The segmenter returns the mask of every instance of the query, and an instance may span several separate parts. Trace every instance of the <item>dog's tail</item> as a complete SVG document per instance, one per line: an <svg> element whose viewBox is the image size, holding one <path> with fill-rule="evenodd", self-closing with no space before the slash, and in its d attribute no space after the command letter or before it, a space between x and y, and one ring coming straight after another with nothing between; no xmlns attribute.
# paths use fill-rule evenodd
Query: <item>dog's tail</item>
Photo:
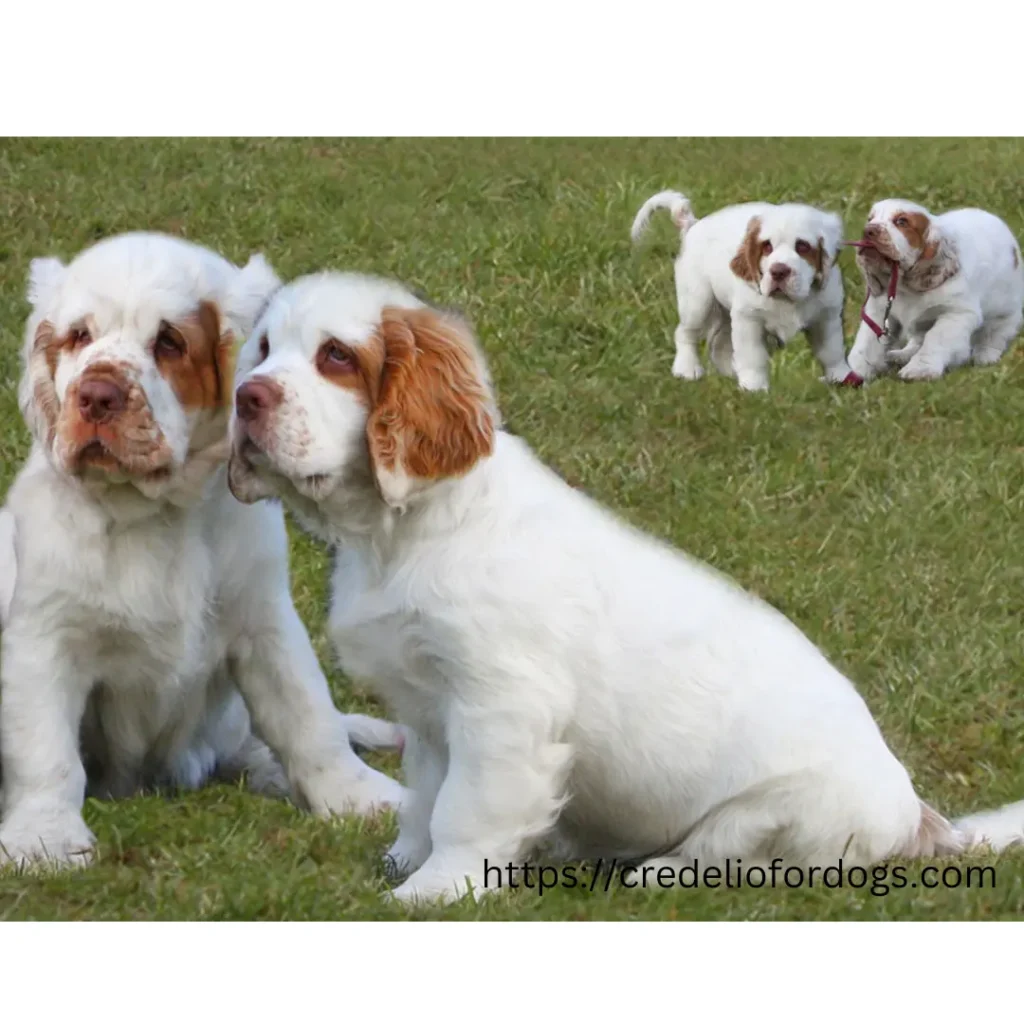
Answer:
<svg viewBox="0 0 1024 1024"><path fill-rule="evenodd" d="M653 214L660 209L668 209L673 221L683 237L697 221L688 198L679 192L668 190L656 194L647 200L640 209L634 220L631 231L632 242L637 242L644 233Z"/></svg>
<svg viewBox="0 0 1024 1024"><path fill-rule="evenodd" d="M1024 844L1024 800L997 809L981 812L951 821L947 819L925 802L921 800L921 818L916 834L906 848L898 852L905 857L932 857L955 856L969 851L984 850L999 852L1009 847Z"/></svg>

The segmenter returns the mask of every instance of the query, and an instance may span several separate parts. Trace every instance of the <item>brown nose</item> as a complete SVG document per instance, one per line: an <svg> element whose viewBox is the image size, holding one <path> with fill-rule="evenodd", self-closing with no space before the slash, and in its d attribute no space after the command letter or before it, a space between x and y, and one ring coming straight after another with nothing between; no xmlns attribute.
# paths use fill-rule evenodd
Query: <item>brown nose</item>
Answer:
<svg viewBox="0 0 1024 1024"><path fill-rule="evenodd" d="M868 239L873 239L877 237L880 229L878 224L874 223L868 223L864 230L864 237Z"/></svg>
<svg viewBox="0 0 1024 1024"><path fill-rule="evenodd" d="M786 280L791 274L791 268L783 264L777 263L770 266L770 275L772 280L780 283Z"/></svg>
<svg viewBox="0 0 1024 1024"><path fill-rule="evenodd" d="M113 419L124 409L126 402L126 394L118 384L107 378L84 379L78 389L78 403L81 416L87 422L95 424L105 423Z"/></svg>
<svg viewBox="0 0 1024 1024"><path fill-rule="evenodd" d="M240 386L236 393L236 408L238 417L246 423L253 423L263 418L281 402L281 393L279 388L273 381L255 378Z"/></svg>

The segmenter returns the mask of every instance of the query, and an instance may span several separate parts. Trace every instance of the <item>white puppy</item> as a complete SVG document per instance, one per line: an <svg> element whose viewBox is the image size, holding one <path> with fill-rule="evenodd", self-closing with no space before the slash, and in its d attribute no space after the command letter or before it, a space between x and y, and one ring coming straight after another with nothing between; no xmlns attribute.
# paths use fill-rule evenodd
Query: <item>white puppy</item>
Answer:
<svg viewBox="0 0 1024 1024"><path fill-rule="evenodd" d="M411 789L390 858L409 877L396 892L400 898L451 897L494 881L493 867L522 861L543 841L563 856L641 858L657 853L679 863L723 864L727 857L761 864L777 855L796 865L866 864L890 857L961 851L973 838L921 802L852 684L781 614L699 563L622 523L541 465L523 442L501 431L481 353L465 324L422 303L399 285L354 275L326 274L297 280L277 293L240 354L230 481L243 501L279 494L312 530L338 546L329 629L345 670L375 686L411 731L404 763ZM1023 837L1024 811L979 818L978 830L1001 845Z"/></svg>
<svg viewBox="0 0 1024 1024"><path fill-rule="evenodd" d="M712 362L720 373L736 377L740 386L748 390L766 390L769 385L769 334L780 347L803 330L828 382L856 385L860 383L847 366L842 324L843 288L837 257L843 237L840 217L805 205L756 203L727 207L698 221L693 216L689 201L680 193L668 191L653 196L641 208L631 229L634 242L640 238L655 210L667 207L682 236L682 247L674 265L680 322L675 334L676 355L672 371L677 377L696 381L705 373L698 352L699 341L706 337Z"/></svg>
<svg viewBox="0 0 1024 1024"><path fill-rule="evenodd" d="M234 348L278 282L260 256L241 270L199 246L162 236L139 234L111 238L85 251L66 267L54 258L33 261L20 402L35 442L0 514L0 621L2 625L2 713L0 721L4 815L0 830L0 861L84 863L95 842L80 814L85 790L117 797L150 785L193 788L211 776L248 775L258 791L289 792L319 814L398 802L401 786L364 765L351 748L348 734L368 745L396 744L395 726L338 712L289 592L285 526L279 506L244 507L232 498L225 484ZM250 715L259 734L282 761L284 770L250 728Z"/></svg>
<svg viewBox="0 0 1024 1024"><path fill-rule="evenodd" d="M962 209L935 216L917 204L902 199L886 199L872 207L857 258L870 292L849 361L855 372L867 380L885 370L889 364L903 365L899 375L904 380L935 380L947 370L971 362L984 366L998 361L1016 335L1024 318L1024 271L1019 246L1006 224L993 214L977 209ZM892 269L896 265L896 293L889 312L890 331L882 335ZM887 348L897 336L904 344L898 349Z"/></svg>

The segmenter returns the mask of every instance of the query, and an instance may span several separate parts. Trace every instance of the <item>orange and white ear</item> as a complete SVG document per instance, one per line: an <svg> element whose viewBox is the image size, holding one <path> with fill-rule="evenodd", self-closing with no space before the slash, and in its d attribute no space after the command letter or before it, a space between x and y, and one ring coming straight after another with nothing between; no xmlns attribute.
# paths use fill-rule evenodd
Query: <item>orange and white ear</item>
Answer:
<svg viewBox="0 0 1024 1024"><path fill-rule="evenodd" d="M815 259L815 266L816 270L814 279L815 287L823 284L832 268L837 261L843 237L843 224L841 219L838 215L830 213L823 213L819 236L817 240Z"/></svg>
<svg viewBox="0 0 1024 1024"><path fill-rule="evenodd" d="M56 433L61 403L57 394L54 380L60 344L51 321L36 317L30 319L24 355L24 367L19 386L19 407L25 421L35 438L49 450L52 446Z"/></svg>
<svg viewBox="0 0 1024 1024"><path fill-rule="evenodd" d="M228 290L221 313L224 320L224 328L236 333L239 344L246 339L258 321L273 294L281 287L281 281L262 254L253 254L245 266L238 271Z"/></svg>
<svg viewBox="0 0 1024 1024"><path fill-rule="evenodd" d="M429 308L401 309L392 307L383 310L379 336L384 348L384 363L377 400L367 422L366 433L371 464L379 492L388 505L401 509L416 494L439 480L463 475L493 451L497 414L485 364L470 329L459 320Z"/></svg>
<svg viewBox="0 0 1024 1024"><path fill-rule="evenodd" d="M905 273L904 279L909 288L918 291L928 291L940 286L960 271L960 262L956 251L952 243L942 235L933 218L928 216L928 226L923 237L924 245L921 255L916 264Z"/></svg>
<svg viewBox="0 0 1024 1024"><path fill-rule="evenodd" d="M754 285L759 287L761 276L760 270L761 250L761 240L760 235L761 217L755 216L749 220L744 237L730 263L730 268L736 276Z"/></svg>

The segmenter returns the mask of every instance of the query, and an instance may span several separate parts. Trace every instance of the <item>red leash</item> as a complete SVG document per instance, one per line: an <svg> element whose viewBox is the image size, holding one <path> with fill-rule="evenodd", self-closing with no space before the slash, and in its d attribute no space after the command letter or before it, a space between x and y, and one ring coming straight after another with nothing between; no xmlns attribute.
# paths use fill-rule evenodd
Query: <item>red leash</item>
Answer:
<svg viewBox="0 0 1024 1024"><path fill-rule="evenodd" d="M869 327L879 340L888 335L890 312L896 296L899 267L899 263L893 262L890 277L887 293L887 301L881 327L866 312L866 306L871 296L869 289L863 304L860 315L862 321ZM861 241L845 242L845 245L858 248L876 248L869 242Z"/></svg>

